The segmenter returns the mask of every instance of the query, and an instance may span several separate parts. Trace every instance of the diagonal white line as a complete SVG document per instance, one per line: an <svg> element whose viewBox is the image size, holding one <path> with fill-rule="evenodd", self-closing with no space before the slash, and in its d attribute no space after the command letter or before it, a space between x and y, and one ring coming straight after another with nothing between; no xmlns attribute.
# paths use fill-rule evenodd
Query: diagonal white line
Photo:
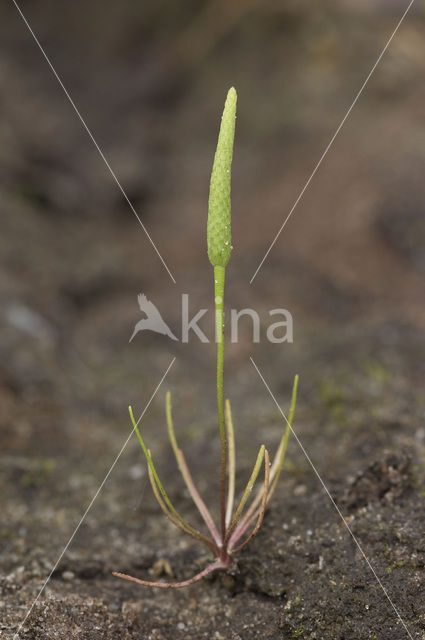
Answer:
<svg viewBox="0 0 425 640"><path fill-rule="evenodd" d="M123 445L96 492L60 555L54 565L50 573L44 582L32 604L26 614L18 629L11 640L17 640L21 630L51 578L53 574L72 542L87 515L101 491L117 463L132 436L134 432L132 428L130 433ZM142 419L158 391L169 371L174 363L176 358L174 357L162 377L142 412L136 424L138 425Z"/></svg>
<svg viewBox="0 0 425 640"><path fill-rule="evenodd" d="M405 630L410 639L410 640L414 640L410 632L380 579L374 569L342 513L329 491L311 459L297 435L288 421L283 411L263 376L252 357L249 358L282 416L286 422L302 451L309 463L336 511L342 520L349 533L374 576Z"/></svg>
<svg viewBox="0 0 425 640"><path fill-rule="evenodd" d="M81 114L57 72L23 13L16 0L12 1L25 24L46 61L52 72L62 89L80 121L105 164L115 182L143 230L174 284L176 284L176 281L154 242L126 193L115 173Z"/></svg>
<svg viewBox="0 0 425 640"><path fill-rule="evenodd" d="M258 266L250 281L251 284L265 261L295 209L300 201L331 147L361 95L397 32L413 4L414 0L410 0L408 5L386 44L355 97L352 103L321 156L304 186L289 212Z"/></svg>

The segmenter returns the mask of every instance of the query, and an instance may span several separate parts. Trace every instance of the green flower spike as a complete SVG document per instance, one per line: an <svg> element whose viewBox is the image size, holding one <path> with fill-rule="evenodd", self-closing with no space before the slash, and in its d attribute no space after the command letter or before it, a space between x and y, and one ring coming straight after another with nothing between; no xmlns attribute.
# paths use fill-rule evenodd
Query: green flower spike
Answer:
<svg viewBox="0 0 425 640"><path fill-rule="evenodd" d="M221 447L220 482L220 527L216 527L210 512L197 490L183 453L178 445L174 430L171 407L171 397L168 391L166 398L166 417L170 441L177 464L190 495L204 522L208 535L200 532L185 521L171 502L160 480L152 459L150 451L145 445L130 407L130 415L133 426L147 461L149 477L155 497L165 514L174 525L206 546L215 558L206 568L188 580L172 583L147 581L124 574L114 572L115 576L146 586L166 588L177 588L187 586L218 570L227 570L232 566L235 554L242 550L256 534L262 523L267 505L273 494L283 466L296 403L298 376L295 377L288 421L272 463L269 459L269 454L264 445L260 447L254 467L240 499L238 507L234 510L235 482L235 444L233 422L229 399L224 406L223 385L224 342L224 298L225 268L231 256L231 169L234 140L237 96L235 89L231 88L228 93L223 113L217 147L213 165L210 187L207 232L208 257L214 268L217 357L217 399L218 419ZM255 482L264 464L264 479L254 498L250 500ZM245 510L245 506L250 501L249 507Z"/></svg>
<svg viewBox="0 0 425 640"><path fill-rule="evenodd" d="M210 185L207 231L207 238L208 256L213 267L225 267L229 261L232 249L231 242L231 170L234 141L237 97L236 90L232 87L228 93L223 112L217 147L214 159Z"/></svg>

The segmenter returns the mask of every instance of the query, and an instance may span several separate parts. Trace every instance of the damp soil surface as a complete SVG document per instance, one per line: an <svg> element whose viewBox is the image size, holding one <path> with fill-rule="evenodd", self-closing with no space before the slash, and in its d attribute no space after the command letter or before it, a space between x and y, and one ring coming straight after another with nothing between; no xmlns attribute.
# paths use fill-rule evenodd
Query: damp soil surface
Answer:
<svg viewBox="0 0 425 640"><path fill-rule="evenodd" d="M86 5L85 21L69 2L61 11L44 1L28 14L176 279L174 284L51 75L12 4L1 10L0 73L5 117L0 124L1 202L2 212L0 296L0 636L25 640L192 640L209 639L238 640L425 640L425 375L424 216L425 208L423 130L424 77L423 10L418 7L399 31L365 95L251 286L250 278L402 12L401 3L324 3L323 13L311 2L266 5L240 2L240 12L226 12L227 3L176 3L96 3ZM298 406L282 477L259 532L228 573L217 573L181 591L144 588L112 577L113 570L152 580L185 580L209 564L209 553L166 521L150 490L145 463L126 414L129 403L142 418L141 427L171 500L188 521L201 526L175 465L166 434L164 404L166 388L172 390L176 432L202 496L217 518L220 451L215 409L215 348L193 336L188 344L144 331L128 342L140 314L136 295L141 292L154 302L177 337L181 337L181 293L190 293L190 312L211 307L212 279L204 242L208 179L223 96L232 83L239 91L238 135L233 176L233 253L226 286L227 309L255 308L261 320L259 343L253 341L249 322L241 322L239 340L226 349L225 389L232 402L237 446L237 490L241 492L262 442L274 453L285 425L280 412L252 364L251 355L284 413L288 411L293 376L300 374ZM274 345L266 340L270 309L289 308L294 320L294 342ZM199 324L211 335L212 313ZM156 389L170 364L165 382Z"/></svg>
<svg viewBox="0 0 425 640"><path fill-rule="evenodd" d="M362 335L374 357L356 353L347 369L345 355L356 350L348 337L334 353L326 346L311 348L309 358L302 356L302 381L295 431L310 458L309 462L293 438L283 477L260 531L227 574L216 574L182 591L148 589L113 578L113 569L147 579L184 580L208 564L208 554L165 521L147 487L146 472L136 442L131 441L58 565L20 632L20 638L353 638L399 639L405 637L423 638L425 631L424 588L425 536L423 395L409 378L409 362L402 357L385 366L387 347L379 347L379 335ZM57 451L58 443L41 456L15 452L3 457L2 490L8 492L2 530L2 591L3 633L9 634L23 618L106 473L129 429L123 420L115 438L108 420L103 425L94 415L81 428L81 451ZM261 439L275 447L283 424L267 393L252 375L240 384L250 401L235 407L238 441L247 439L238 458L238 486L248 477L256 443ZM218 452L213 420L201 418L196 427L182 429L184 446L205 499L213 506L217 501L215 472ZM160 473L173 501L187 519L197 522L193 507L178 478L163 436L164 421L159 415L157 429L149 421L149 440L154 439ZM272 365L263 364L286 406L289 389ZM413 342L399 352L424 355L422 342ZM318 377L315 364L327 359L326 374ZM177 414L191 411L189 402L180 404Z"/></svg>

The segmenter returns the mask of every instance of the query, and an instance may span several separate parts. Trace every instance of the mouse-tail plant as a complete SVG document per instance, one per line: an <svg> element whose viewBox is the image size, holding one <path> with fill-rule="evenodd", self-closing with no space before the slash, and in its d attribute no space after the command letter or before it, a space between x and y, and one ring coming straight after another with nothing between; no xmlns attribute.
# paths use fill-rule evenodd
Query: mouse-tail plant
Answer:
<svg viewBox="0 0 425 640"><path fill-rule="evenodd" d="M224 108L213 166L210 185L207 231L207 246L209 259L214 269L215 319L217 354L217 405L220 442L220 474L219 505L220 521L217 527L196 487L182 450L178 446L173 423L170 391L166 395L166 417L169 437L178 467L191 497L203 519L207 533L203 533L183 519L170 500L161 482L152 459L150 450L146 447L130 406L129 410L132 424L147 461L149 478L153 492L163 512L174 525L206 546L213 555L213 561L204 569L190 579L180 582L151 582L114 571L115 576L146 586L165 588L180 588L194 583L215 571L229 569L233 563L235 554L242 550L257 533L262 523L267 506L275 490L283 465L295 410L298 380L295 376L287 425L272 462L264 445L260 447L255 464L237 507L234 509L235 489L235 439L230 400L224 402L223 383L224 343L224 299L225 271L231 255L231 170L234 141L237 97L235 89L231 88L228 93ZM264 465L264 478L252 500L252 490Z"/></svg>

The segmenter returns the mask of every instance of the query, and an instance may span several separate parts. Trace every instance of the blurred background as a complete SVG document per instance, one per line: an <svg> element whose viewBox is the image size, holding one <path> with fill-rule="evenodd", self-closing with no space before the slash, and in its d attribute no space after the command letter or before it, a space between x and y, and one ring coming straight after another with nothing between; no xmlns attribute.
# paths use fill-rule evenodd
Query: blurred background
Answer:
<svg viewBox="0 0 425 640"><path fill-rule="evenodd" d="M43 544L60 549L128 434L127 404L140 414L173 356L178 356L166 382L173 390L179 423L203 464L214 468L218 447L214 414L214 346L193 340L186 346L146 332L127 342L140 316L136 295L143 291L157 306L172 329L180 336L181 292L189 293L192 312L212 305L212 272L206 256L206 222L209 179L221 112L228 87L238 90L238 117L233 171L232 232L234 249L228 271L227 308L253 307L268 325L268 308L285 307L294 317L294 345L280 345L252 344L249 322L241 322L241 341L227 349L227 389L240 416L242 460L250 461L258 438L278 439L276 410L248 360L252 354L285 407L294 373L301 373L300 434L334 476L358 469L359 461L413 436L422 447L425 433L416 431L423 417L425 298L425 113L425 11L420 2L413 6L327 156L252 284L253 274L408 4L397 0L261 0L181 0L38 2L21 2L22 10L176 280L172 281L52 73L12 1L2 3L0 11L0 76L2 117L0 123L0 263L0 446L3 454L2 483L6 497L8 570L36 556L43 576ZM101 509L85 522L92 540L99 534L99 519L130 518L135 532L140 525L138 490L128 491L128 482L145 482L143 465L134 442L117 468ZM162 409L164 386L147 413L146 426L154 450L167 458ZM406 421L406 431L394 430L394 415ZM256 415L265 435L258 435L252 416ZM378 424L372 435L370 415ZM333 438L326 441L325 422Z"/></svg>

